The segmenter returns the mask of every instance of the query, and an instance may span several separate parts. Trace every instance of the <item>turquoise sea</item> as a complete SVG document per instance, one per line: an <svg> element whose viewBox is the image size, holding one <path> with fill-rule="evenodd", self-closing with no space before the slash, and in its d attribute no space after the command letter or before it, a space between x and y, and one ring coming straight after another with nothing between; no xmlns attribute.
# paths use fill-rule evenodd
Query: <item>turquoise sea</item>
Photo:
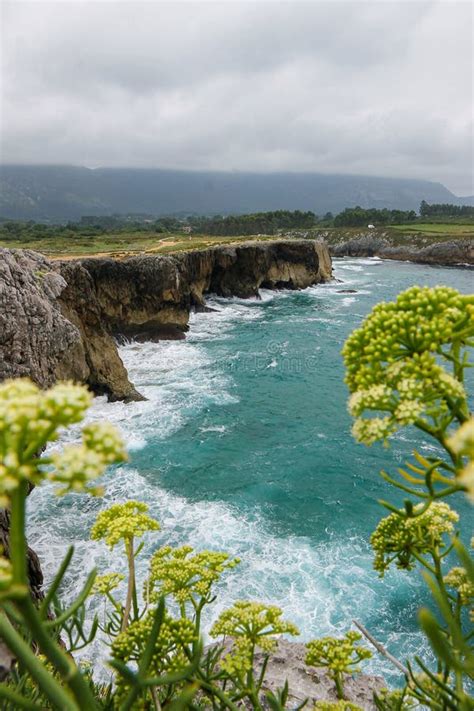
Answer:
<svg viewBox="0 0 474 711"><path fill-rule="evenodd" d="M335 260L336 282L296 292L262 292L261 300L209 298L213 312L192 315L190 331L185 341L125 345L120 350L133 382L148 398L147 402L110 404L97 397L89 418L108 418L121 428L129 446L130 462L106 475L106 502L76 495L57 500L45 486L30 496L30 541L42 558L46 574L50 576L69 543L76 543L77 566L69 579L65 596L76 592L87 571L96 564L102 571L122 569L120 555L88 540L88 532L98 510L108 503L133 498L146 501L163 526L158 536L147 541L146 553L167 542L228 551L243 562L222 580L213 616L236 599L249 598L275 602L301 628L301 639L345 631L356 617L401 660L413 652L429 656L416 626L416 612L427 596L418 573L390 572L382 582L373 570L368 538L383 513L378 498L398 499L377 474L382 467L393 472L415 446L427 454L434 449L413 431L405 430L389 447L357 445L351 438L340 349L346 337L378 301L393 299L398 292L414 284L426 285L447 284L467 293L473 290L473 271L466 269L432 267L370 259ZM385 659L375 656L365 667L395 681L394 670ZM470 512L462 496L453 503L467 518ZM142 561L139 575L144 578L146 567ZM347 288L357 293L340 293Z"/></svg>

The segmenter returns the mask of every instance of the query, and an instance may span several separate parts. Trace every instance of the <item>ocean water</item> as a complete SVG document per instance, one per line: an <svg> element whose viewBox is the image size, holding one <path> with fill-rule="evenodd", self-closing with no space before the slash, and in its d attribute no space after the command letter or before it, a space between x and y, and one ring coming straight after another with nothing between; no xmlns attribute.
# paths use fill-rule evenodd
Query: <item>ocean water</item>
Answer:
<svg viewBox="0 0 474 711"><path fill-rule="evenodd" d="M146 402L109 404L102 397L95 400L88 419L109 419L122 429L131 457L125 466L112 468L105 476L106 501L77 495L57 499L47 485L32 492L29 503L29 540L41 557L47 578L52 575L68 545L76 544L76 565L69 575L64 595L73 596L93 565L104 571L121 571L124 563L119 553L89 540L88 533L98 511L107 504L132 498L146 501L162 527L158 535L148 537L139 570L140 580L146 576L146 556L165 543L223 550L241 558L241 564L221 580L217 600L205 622L207 629L216 615L236 599L248 598L277 603L300 628L302 641L327 633L343 633L355 618L361 622L401 660L414 653L430 657L415 623L417 610L428 598L419 574L392 571L381 581L373 570L368 538L383 514L377 499L401 500L379 476L380 469L394 471L415 447L428 454L433 444L423 443L415 431L405 430L389 447L357 445L351 438L340 350L346 337L378 301L393 299L398 292L412 285L449 284L468 294L473 288L472 270L432 267L370 259L336 259L335 274L340 281L299 291L263 292L261 300L209 298L213 312L194 314L186 341L123 345L120 352L136 387L149 398ZM387 660L376 655L364 667L396 683L397 675ZM452 503L467 518L470 512L462 496ZM78 430L67 434L69 440L77 438ZM357 293L340 293L344 289L354 289ZM92 598L91 608L101 604ZM102 654L96 645L92 655Z"/></svg>

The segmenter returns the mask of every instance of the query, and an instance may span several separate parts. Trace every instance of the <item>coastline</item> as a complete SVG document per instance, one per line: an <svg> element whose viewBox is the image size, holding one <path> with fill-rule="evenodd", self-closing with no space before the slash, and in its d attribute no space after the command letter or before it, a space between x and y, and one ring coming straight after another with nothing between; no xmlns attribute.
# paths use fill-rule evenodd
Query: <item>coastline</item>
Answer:
<svg viewBox="0 0 474 711"><path fill-rule="evenodd" d="M377 256L381 258L396 261L407 261L418 264L448 267L474 267L474 240L467 239L463 240L437 241L433 239L427 244L396 244L392 236L385 232L375 234L363 232L346 240L328 241L329 250L332 257L372 257Z"/></svg>
<svg viewBox="0 0 474 711"><path fill-rule="evenodd" d="M44 388L60 379L86 383L95 394L106 394L110 400L130 401L144 399L130 381L117 349L117 339L167 340L183 337L188 328L190 314L193 309L206 309L206 293L247 298L258 295L260 288L297 290L333 279L331 260L326 244L305 240L274 240L263 242L246 242L233 246L225 246L170 255L144 255L121 260L110 258L92 258L53 262L33 251L0 249L0 308L4 333L0 349L0 379L27 376Z"/></svg>

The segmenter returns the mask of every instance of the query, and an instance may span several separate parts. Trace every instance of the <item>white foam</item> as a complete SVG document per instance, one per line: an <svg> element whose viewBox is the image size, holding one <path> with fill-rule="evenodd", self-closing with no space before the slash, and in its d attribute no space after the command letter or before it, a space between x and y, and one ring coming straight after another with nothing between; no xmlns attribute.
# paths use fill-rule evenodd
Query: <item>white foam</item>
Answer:
<svg viewBox="0 0 474 711"><path fill-rule="evenodd" d="M167 438L210 403L223 404L236 401L230 370L222 373L203 343L232 336L232 330L244 322L263 320L265 313L260 301L212 298L208 304L217 311L191 315L191 330L185 342L131 343L120 347L120 354L137 389L150 399L135 403L107 403L104 397L96 398L87 420L109 419L122 430L132 455L132 464L110 471L105 477L106 493L105 502L74 494L62 499L52 498L50 486L38 487L29 498L29 521L30 541L40 555L47 579L53 575L69 544L76 544L74 572L69 575L64 593L68 599L76 594L88 571L95 565L103 572L107 570L123 571L124 562L120 553L88 540L88 533L98 511L109 504L133 498L145 501L163 526L157 537L147 539L142 560L138 566L138 577L142 582L146 574L146 559L158 544L182 545L187 542L197 547L224 550L243 559L242 564L222 581L212 615L216 615L235 600L244 597L274 602L283 608L287 617L300 625L304 640L319 634L342 631L355 613L363 623L367 615L376 614L390 626L390 584L396 590L400 585L400 573L388 578L382 585L371 571L371 556L367 544L357 539L328 539L316 545L304 537L277 535L256 512L246 515L221 502L204 501L192 502L168 492L160 485L158 472L145 476L133 469L133 451L145 446L152 439ZM310 288L305 292L326 300L341 285L334 283ZM419 651L420 638L403 633L402 645L407 654L412 649ZM226 427L217 422L201 428L202 432L225 437ZM377 659L373 664L377 671L389 674L392 670ZM334 309L331 318L315 316L314 320L335 325ZM68 439L78 438L78 428L66 434ZM98 601L93 597L88 604L98 610ZM344 308L344 299L333 302ZM276 367L277 361L273 358L268 367ZM95 656L103 654L96 646ZM207 629L212 620L205 618Z"/></svg>
<svg viewBox="0 0 474 711"><path fill-rule="evenodd" d="M186 339L186 343L199 343L200 341L217 340L227 337L228 332L236 327L239 323L261 319L264 315L263 311L259 306L260 301L256 299L225 299L220 297L210 296L207 300L207 305L214 310L210 312L204 312L190 313L190 330Z"/></svg>
<svg viewBox="0 0 474 711"><path fill-rule="evenodd" d="M306 538L292 535L280 536L273 533L258 513L244 514L226 503L208 501L190 502L161 488L155 480L151 480L129 467L122 467L106 475L106 501L94 500L84 496L72 495L62 499L52 499L50 486L39 487L30 497L29 512L31 539L41 558L47 577L51 576L69 545L76 543L75 571L68 580L64 596L71 597L77 593L89 570L96 565L100 571L125 572L125 559L119 550L109 551L104 544L88 541L88 533L98 510L112 503L133 498L146 501L150 508L150 513L160 521L163 530L148 537L138 568L139 589L146 575L146 560L158 544L180 545L187 543L199 549L223 550L243 560L234 571L225 575L219 587L218 598L204 621L206 631L215 617L237 599L254 599L274 603L283 608L285 615L300 627L302 641L325 633L341 633L355 616L363 622L374 613L388 622L390 615L388 604L391 587L399 588L401 572L394 574L381 583L371 570L371 556L367 544L356 538L337 540L330 537L316 545ZM374 667L379 672L392 672L384 663L377 659ZM99 612L101 602L92 597L88 605ZM104 657L104 650L96 644L94 658ZM417 635L405 641L407 645L420 645Z"/></svg>
<svg viewBox="0 0 474 711"><path fill-rule="evenodd" d="M224 425L211 425L213 426L201 427L200 426L199 431L203 433L210 432L214 432L222 434L227 431L227 427Z"/></svg>

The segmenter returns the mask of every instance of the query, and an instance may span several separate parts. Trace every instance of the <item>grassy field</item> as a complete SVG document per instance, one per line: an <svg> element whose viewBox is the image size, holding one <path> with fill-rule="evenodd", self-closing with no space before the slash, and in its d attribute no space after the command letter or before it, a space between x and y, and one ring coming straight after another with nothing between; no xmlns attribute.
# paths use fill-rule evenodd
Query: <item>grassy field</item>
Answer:
<svg viewBox="0 0 474 711"><path fill-rule="evenodd" d="M465 236L474 237L474 224L437 223L413 223L411 224L394 225L390 227L390 229L410 233L422 233L428 235L448 235L451 237L461 237Z"/></svg>
<svg viewBox="0 0 474 711"><path fill-rule="evenodd" d="M10 236L0 236L0 246L35 250L51 258L75 258L89 256L113 256L119 258L140 254L166 254L189 250L201 249L223 244L233 244L250 240L272 240L279 236L259 236L226 237L192 234L171 233L166 235L143 231L126 233L122 232L90 236L80 234L63 237L43 235L30 238L21 238ZM311 230L287 232L282 238L297 237L307 237L324 240L329 244L337 244L369 234L374 237L381 237L396 246L424 247L431 243L456 239L474 239L474 224L436 223L416 223L386 227L369 230L363 227L354 228L315 228Z"/></svg>
<svg viewBox="0 0 474 711"><path fill-rule="evenodd" d="M141 232L131 233L108 234L95 237L74 236L63 239L56 237L43 237L39 239L26 240L12 239L0 239L0 246L11 248L31 249L52 258L74 258L88 256L104 256L113 255L120 258L136 254L164 254L197 249L202 249L220 244L227 244L245 241L252 239L273 239L273 237L260 237L256 238L242 237L223 237L200 235L173 234L165 236Z"/></svg>

